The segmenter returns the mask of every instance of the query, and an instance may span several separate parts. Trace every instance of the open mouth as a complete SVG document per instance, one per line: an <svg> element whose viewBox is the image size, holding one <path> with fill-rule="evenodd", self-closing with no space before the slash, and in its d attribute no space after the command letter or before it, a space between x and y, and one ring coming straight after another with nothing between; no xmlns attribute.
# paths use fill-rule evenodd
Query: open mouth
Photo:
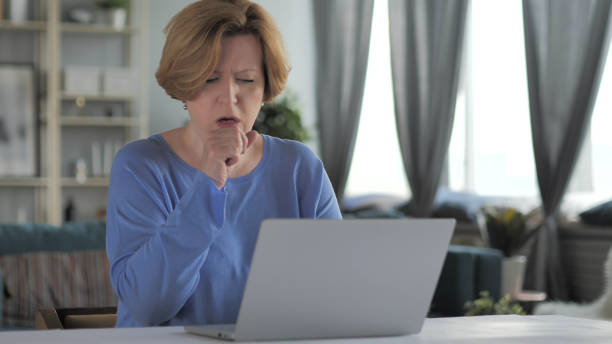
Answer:
<svg viewBox="0 0 612 344"><path fill-rule="evenodd" d="M239 122L238 119L237 119L233 117L224 117L217 120L217 122L221 124L234 124Z"/></svg>

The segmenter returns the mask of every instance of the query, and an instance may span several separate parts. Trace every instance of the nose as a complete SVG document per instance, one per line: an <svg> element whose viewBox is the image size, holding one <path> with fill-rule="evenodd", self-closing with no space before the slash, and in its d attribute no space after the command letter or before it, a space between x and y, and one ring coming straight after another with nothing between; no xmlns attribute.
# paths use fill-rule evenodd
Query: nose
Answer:
<svg viewBox="0 0 612 344"><path fill-rule="evenodd" d="M238 99L238 86L236 82L233 78L223 78L220 87L220 92L218 98L218 102L222 104L228 105L232 105L237 103Z"/></svg>

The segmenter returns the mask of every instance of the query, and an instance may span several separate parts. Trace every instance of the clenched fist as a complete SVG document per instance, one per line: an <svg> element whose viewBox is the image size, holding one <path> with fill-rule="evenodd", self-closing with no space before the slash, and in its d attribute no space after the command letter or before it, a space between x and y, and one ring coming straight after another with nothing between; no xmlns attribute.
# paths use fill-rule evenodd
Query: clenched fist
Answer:
<svg viewBox="0 0 612 344"><path fill-rule="evenodd" d="M254 130L244 133L240 127L235 125L217 128L210 131L202 139L203 150L200 162L200 170L212 179L219 189L223 187L230 175L231 168L237 164L245 155L257 137L258 133Z"/></svg>

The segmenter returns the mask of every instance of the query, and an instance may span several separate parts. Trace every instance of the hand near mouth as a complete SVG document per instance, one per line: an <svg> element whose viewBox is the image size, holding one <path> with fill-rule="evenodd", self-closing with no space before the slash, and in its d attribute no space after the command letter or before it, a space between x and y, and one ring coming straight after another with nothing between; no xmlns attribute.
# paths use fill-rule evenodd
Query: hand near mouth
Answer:
<svg viewBox="0 0 612 344"><path fill-rule="evenodd" d="M232 120L219 120L217 129L210 131L203 140L203 151L200 166L200 170L213 179L216 185L220 189L223 187L230 176L230 172L245 156L259 134L254 130L244 133L238 124L238 121Z"/></svg>

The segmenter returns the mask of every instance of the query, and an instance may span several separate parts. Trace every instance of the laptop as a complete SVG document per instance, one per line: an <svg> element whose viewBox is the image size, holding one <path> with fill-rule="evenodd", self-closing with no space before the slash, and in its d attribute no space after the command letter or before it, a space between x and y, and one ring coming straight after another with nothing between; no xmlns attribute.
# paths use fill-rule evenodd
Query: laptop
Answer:
<svg viewBox="0 0 612 344"><path fill-rule="evenodd" d="M287 219L269 219L262 222L236 324L191 326L185 326L185 332L237 341L389 336L396 336L419 333L429 308L455 225L454 219L359 219L337 220Z"/></svg>

